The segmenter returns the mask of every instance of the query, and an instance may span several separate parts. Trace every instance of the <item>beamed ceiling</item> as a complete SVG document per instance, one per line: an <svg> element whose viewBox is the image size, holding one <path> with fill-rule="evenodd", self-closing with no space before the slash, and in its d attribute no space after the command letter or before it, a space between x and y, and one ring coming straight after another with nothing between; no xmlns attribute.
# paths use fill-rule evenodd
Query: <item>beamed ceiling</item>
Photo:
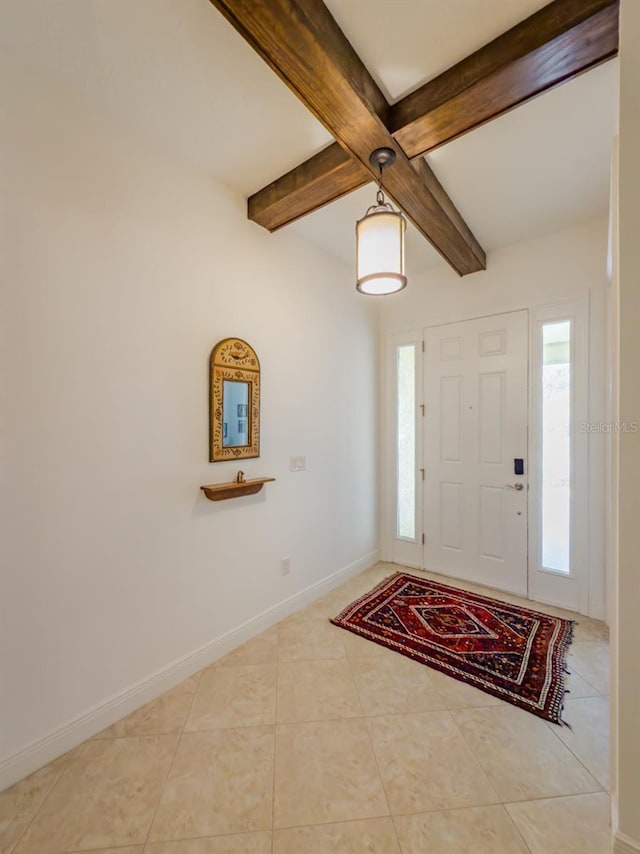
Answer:
<svg viewBox="0 0 640 854"><path fill-rule="evenodd" d="M373 150L387 146L395 151L396 161L384 172L383 186L420 232L460 276L486 268L486 254L424 156L497 117L618 55L619 0L555 0L391 105L322 0L210 0L335 139L334 143L248 199L249 218L273 231L362 186L377 175L369 157Z"/></svg>
<svg viewBox="0 0 640 854"><path fill-rule="evenodd" d="M461 275L484 267L485 251L606 215L610 143L615 130L616 74L617 26L616 0L464 0L302 0L211 0L222 16L205 0L66 0L62 5L43 0L4 0L0 12L0 43L147 137L231 185L248 199L248 215L263 227L294 232L352 263L354 223L374 199L367 156L375 146L392 145L399 159L385 174L386 189L412 220L407 243L408 274L446 261Z"/></svg>

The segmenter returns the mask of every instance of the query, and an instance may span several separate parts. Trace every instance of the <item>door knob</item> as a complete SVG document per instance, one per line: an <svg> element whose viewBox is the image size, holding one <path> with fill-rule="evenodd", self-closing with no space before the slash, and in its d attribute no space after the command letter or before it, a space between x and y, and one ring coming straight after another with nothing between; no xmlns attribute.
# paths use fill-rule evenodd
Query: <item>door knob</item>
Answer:
<svg viewBox="0 0 640 854"><path fill-rule="evenodd" d="M522 483L516 483L514 484L506 484L505 487L511 489L518 491L522 491L524 488L524 484Z"/></svg>

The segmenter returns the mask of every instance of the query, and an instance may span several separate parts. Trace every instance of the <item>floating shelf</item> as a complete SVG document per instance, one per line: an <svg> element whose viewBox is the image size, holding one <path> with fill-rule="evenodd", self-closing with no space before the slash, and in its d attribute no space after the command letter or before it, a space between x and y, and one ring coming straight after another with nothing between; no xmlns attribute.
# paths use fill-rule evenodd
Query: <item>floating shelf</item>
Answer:
<svg viewBox="0 0 640 854"><path fill-rule="evenodd" d="M205 485L200 487L208 499L214 501L218 501L255 494L261 491L264 483L276 481L274 477L267 477L248 480L234 481L225 483Z"/></svg>

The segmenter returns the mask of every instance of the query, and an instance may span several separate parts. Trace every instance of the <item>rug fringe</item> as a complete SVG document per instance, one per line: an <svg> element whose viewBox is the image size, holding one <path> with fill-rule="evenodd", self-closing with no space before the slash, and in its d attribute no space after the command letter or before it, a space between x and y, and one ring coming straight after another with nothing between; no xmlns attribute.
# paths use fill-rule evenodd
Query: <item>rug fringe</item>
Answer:
<svg viewBox="0 0 640 854"><path fill-rule="evenodd" d="M565 687L566 680L566 676L572 675L572 671L568 669L565 659L562 663L562 677L562 699L559 711L558 720L559 725L566 727L573 732L573 728L563 717L565 706L565 699L567 694L572 692ZM573 641L574 629L578 622L574 620L567 620L568 625L563 650L563 660L568 653L569 647Z"/></svg>

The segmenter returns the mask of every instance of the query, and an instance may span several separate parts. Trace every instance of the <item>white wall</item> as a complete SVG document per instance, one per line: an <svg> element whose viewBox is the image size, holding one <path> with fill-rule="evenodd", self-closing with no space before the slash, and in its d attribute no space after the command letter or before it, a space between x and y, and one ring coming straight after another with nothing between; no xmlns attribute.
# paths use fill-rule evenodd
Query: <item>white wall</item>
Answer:
<svg viewBox="0 0 640 854"><path fill-rule="evenodd" d="M413 276L409 268L409 283L406 289L392 298L385 299L382 312L381 331L420 327L503 312L591 292L593 313L597 314L604 303L604 291L606 279L607 221L603 219L578 227L549 235L488 253L486 270L460 278L449 266L444 266Z"/></svg>
<svg viewBox="0 0 640 854"><path fill-rule="evenodd" d="M412 329L530 307L588 294L590 305L590 381L589 421L604 421L606 412L606 270L608 225L606 220L598 220L588 224L488 253L486 270L461 278L445 265L417 276L409 274L409 284L403 292L384 301L381 319L381 339L383 349L390 335L405 329ZM604 522L606 434L591 434L589 438L590 516L590 574L589 583L590 613L600 618L605 617ZM382 525L384 533L383 556L388 558L391 550L388 520L391 511L387 506ZM394 494L390 484L386 484L382 494Z"/></svg>
<svg viewBox="0 0 640 854"><path fill-rule="evenodd" d="M0 779L6 784L151 696L283 613L277 609L246 627L245 623L335 572L374 561L377 547L376 459L377 312L375 304L356 295L350 270L286 232L273 236L246 220L245 201L204 174L187 168L7 56L0 64L4 268L2 272L2 534ZM248 340L259 355L262 371L262 457L237 463L208 464L208 356L217 340L233 334ZM240 466L247 476L276 476L259 496L217 504L205 500L199 485L233 479ZM307 472L289 473L289 455L307 455ZM291 557L291 576L280 576L280 559ZM226 645L213 642L241 627Z"/></svg>
<svg viewBox="0 0 640 854"><path fill-rule="evenodd" d="M620 433L619 438L619 528L617 590L617 614L614 649L614 709L618 711L614 724L618 763L613 773L614 827L617 836L616 852L640 851L640 711L640 525L640 434ZM640 335L638 331L640 316L640 257L638 250L640 227L640 92L640 4L635 0L623 0L621 7L620 62L619 209L619 257L618 262L620 310L619 342L620 346L619 421L640 421Z"/></svg>

